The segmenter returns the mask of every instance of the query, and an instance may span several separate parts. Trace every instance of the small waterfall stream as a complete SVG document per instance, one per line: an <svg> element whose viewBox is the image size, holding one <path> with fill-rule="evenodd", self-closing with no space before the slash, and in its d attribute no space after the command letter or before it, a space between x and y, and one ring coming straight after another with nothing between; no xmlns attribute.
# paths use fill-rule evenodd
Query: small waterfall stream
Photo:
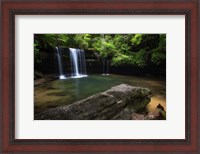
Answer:
<svg viewBox="0 0 200 154"><path fill-rule="evenodd" d="M60 76L59 74L59 79L66 79L66 77L63 72L63 68L62 59L62 50L58 47L56 47L57 55L58 60L59 72Z"/></svg>

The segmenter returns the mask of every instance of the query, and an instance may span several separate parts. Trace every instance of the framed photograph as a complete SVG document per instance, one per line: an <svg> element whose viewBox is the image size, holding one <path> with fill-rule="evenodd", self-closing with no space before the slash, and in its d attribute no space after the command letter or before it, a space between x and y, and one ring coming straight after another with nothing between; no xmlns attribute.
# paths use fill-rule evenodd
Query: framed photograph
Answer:
<svg viewBox="0 0 200 154"><path fill-rule="evenodd" d="M198 1L173 1L169 0L164 2L158 1L141 2L137 1L68 1L53 1L49 0L39 1L13 1L1 1L2 15L2 39L1 43L2 51L0 55L1 61L0 69L2 73L1 84L2 115L1 138L2 144L1 153L40 152L56 153L65 152L105 152L114 153L118 152L151 153L199 153L199 104L198 91L199 93L198 32L199 21L198 16Z"/></svg>

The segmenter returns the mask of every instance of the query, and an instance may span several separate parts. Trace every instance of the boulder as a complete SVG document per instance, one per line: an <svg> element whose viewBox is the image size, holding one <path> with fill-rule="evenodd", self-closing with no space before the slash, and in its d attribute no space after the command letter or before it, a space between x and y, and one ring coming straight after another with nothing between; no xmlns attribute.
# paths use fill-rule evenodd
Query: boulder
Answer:
<svg viewBox="0 0 200 154"><path fill-rule="evenodd" d="M166 111L165 111L163 106L160 104L156 107L156 108L154 112L140 113L134 113L136 112L131 113L131 120L166 120Z"/></svg>
<svg viewBox="0 0 200 154"><path fill-rule="evenodd" d="M104 92L98 93L87 98L74 103L70 105L63 106L51 109L35 115L35 120L97 120L126 119L126 120L130 119L130 117L132 112L136 112L141 109L146 107L146 106L150 101L150 97L151 93L148 89L139 87L134 87L126 84L123 84L116 86Z"/></svg>

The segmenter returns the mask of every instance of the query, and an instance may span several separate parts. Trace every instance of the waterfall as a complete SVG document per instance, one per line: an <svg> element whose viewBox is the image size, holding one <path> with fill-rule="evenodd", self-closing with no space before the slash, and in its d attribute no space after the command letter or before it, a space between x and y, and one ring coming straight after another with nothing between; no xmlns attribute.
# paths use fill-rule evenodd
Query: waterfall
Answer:
<svg viewBox="0 0 200 154"><path fill-rule="evenodd" d="M86 77L87 75L86 67L85 54L84 50L72 48L69 48L70 54L71 65L72 75L73 78L77 78Z"/></svg>
<svg viewBox="0 0 200 154"><path fill-rule="evenodd" d="M64 76L63 70L62 57L61 59L62 55L62 52L60 48L58 47L56 47L57 55L58 60L59 72L60 76L59 74L59 79L66 79L65 74Z"/></svg>

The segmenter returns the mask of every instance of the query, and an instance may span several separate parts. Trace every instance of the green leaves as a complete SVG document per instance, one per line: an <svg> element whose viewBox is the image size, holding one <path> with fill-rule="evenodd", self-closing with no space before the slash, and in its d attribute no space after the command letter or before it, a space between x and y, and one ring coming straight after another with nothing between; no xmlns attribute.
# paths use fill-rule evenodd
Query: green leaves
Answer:
<svg viewBox="0 0 200 154"><path fill-rule="evenodd" d="M120 64L122 60L123 61L127 61L122 59L126 59L125 57L129 56L124 54L130 52L130 47L128 44L129 41L130 43L130 37L126 37L129 35L121 34L107 34L103 35L103 34L93 39L93 48L97 51L98 51L101 57L103 58L112 59L112 64L113 64L117 65L119 61Z"/></svg>
<svg viewBox="0 0 200 154"><path fill-rule="evenodd" d="M94 51L95 49L98 53L99 51L100 56L103 58L109 58L113 56L115 54L116 50L114 43L113 45L113 40L111 36L109 35L99 35L99 36L93 39L93 45Z"/></svg>
<svg viewBox="0 0 200 154"><path fill-rule="evenodd" d="M132 37L131 42L133 45L139 45L143 38L143 34L136 34Z"/></svg>
<svg viewBox="0 0 200 154"><path fill-rule="evenodd" d="M134 53L134 63L140 67L143 67L147 65L147 61L148 55L145 49L142 49L138 52Z"/></svg>
<svg viewBox="0 0 200 154"><path fill-rule="evenodd" d="M47 51L49 47L54 48L57 46L62 46L74 48L79 48L87 50L92 50L98 52L101 58L104 59L111 60L111 65L131 64L135 65L139 67L144 67L149 64L154 64L158 65L162 64L166 62L166 34L34 34L34 49L35 61L40 64L40 51Z"/></svg>
<svg viewBox="0 0 200 154"><path fill-rule="evenodd" d="M45 44L45 49L48 43L49 46L57 46L58 42L58 37L57 36L59 35L53 34L43 34L41 38L41 39Z"/></svg>
<svg viewBox="0 0 200 154"><path fill-rule="evenodd" d="M163 63L166 62L166 35L164 34L160 34L159 37L159 43L158 47L153 49L152 52L151 60L154 64L158 65Z"/></svg>
<svg viewBox="0 0 200 154"><path fill-rule="evenodd" d="M147 63L147 57L148 57L146 53L146 50L144 49L142 49L138 52L126 54L118 53L120 54L115 55L115 57L113 57L112 62L113 65L129 64L138 65L136 66L143 67L147 65L146 61Z"/></svg>
<svg viewBox="0 0 200 154"><path fill-rule="evenodd" d="M61 35L56 36L58 40L58 44L62 45L67 44L69 39L68 35L64 34L59 34Z"/></svg>
<svg viewBox="0 0 200 154"><path fill-rule="evenodd" d="M128 65L128 63L132 63L133 57L132 56L119 53L120 54L116 54L112 59L112 65L119 65L127 63Z"/></svg>
<svg viewBox="0 0 200 154"><path fill-rule="evenodd" d="M91 39L91 35L89 34L76 34L74 37L74 39L76 47L83 49L88 49L89 48L89 44Z"/></svg>

